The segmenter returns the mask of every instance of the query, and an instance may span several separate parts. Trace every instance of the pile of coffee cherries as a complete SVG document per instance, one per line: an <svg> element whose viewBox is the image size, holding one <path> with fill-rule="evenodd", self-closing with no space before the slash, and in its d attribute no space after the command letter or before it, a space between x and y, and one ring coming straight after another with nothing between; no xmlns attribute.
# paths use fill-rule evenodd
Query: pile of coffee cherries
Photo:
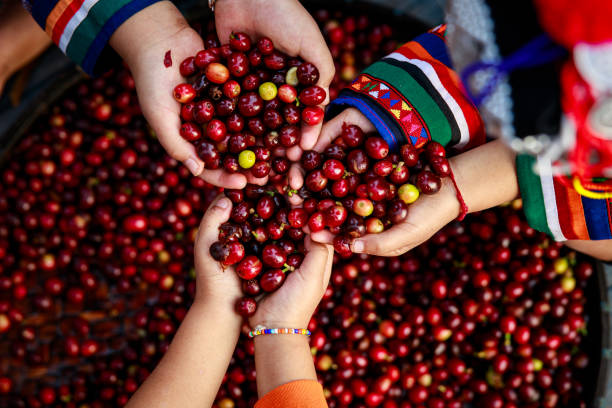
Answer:
<svg viewBox="0 0 612 408"><path fill-rule="evenodd" d="M208 204L219 193L166 155L149 130L139 108L132 77L121 69L97 79L85 79L51 104L48 113L39 117L2 163L0 190L0 407L40 407L93 408L122 407L163 357L194 298L195 286L192 251L195 231ZM600 351L594 315L589 315L595 291L593 264L528 227L517 204L471 215L465 221L448 226L426 243L402 257L386 258L357 255L344 259L336 255L331 281L320 306L310 323L312 355L330 407L473 407L478 408L555 407L582 408L590 403L598 364L588 357ZM394 49L393 30L383 21L340 5L336 10L314 12L338 66L330 91L332 97L358 71ZM257 401L252 339L241 336L213 406L217 408L247 408ZM278 188L252 192L246 188L243 200L257 203L246 194L269 195L276 203L274 220L284 207ZM214 24L204 24L203 38L215 41ZM302 247L295 243L296 250L287 255L287 267ZM279 241L291 241L288 214L285 235ZM245 256L251 244L244 243Z"/></svg>
<svg viewBox="0 0 612 408"><path fill-rule="evenodd" d="M180 115L183 122L179 131L182 137L195 144L197 152L208 170L222 168L231 173L248 171L256 178L267 177L272 169L277 174L284 174L289 168L282 159L272 162L272 152L278 147L289 148L299 144L301 137L300 124L315 125L322 121L325 111L319 106L327 97L326 91L318 85L319 72L313 64L289 57L275 49L271 39L262 36L255 44L245 33L232 33L228 44L220 46L215 37L206 41L207 48L184 60L180 65L180 73L190 80L174 87L174 97L182 106Z"/></svg>
<svg viewBox="0 0 612 408"><path fill-rule="evenodd" d="M306 151L302 157L301 164L306 171L305 186L311 197L305 200L304 209L309 216L308 225L311 232L322 231L326 226L335 235L334 248L342 256L351 256L350 241L366 234L376 234L405 220L408 214L408 206L417 200L420 193L435 194L441 187L441 177L448 177L451 171L444 147L436 142L429 142L423 148L418 149L409 144L402 146L400 154L390 152L387 142L377 134L367 135L357 126L345 124L339 137L321 154L315 151Z"/></svg>

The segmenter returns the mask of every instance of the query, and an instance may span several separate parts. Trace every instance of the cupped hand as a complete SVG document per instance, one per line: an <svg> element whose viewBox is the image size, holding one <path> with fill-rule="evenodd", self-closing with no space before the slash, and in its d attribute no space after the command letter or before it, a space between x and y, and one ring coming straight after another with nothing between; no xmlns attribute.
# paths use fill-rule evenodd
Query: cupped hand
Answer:
<svg viewBox="0 0 612 408"><path fill-rule="evenodd" d="M180 75L179 65L186 58L204 49L203 41L199 34L192 29L177 8L171 2L163 1L154 4L144 9L130 18L115 31L110 41L111 46L121 55L128 65L135 80L138 97L144 115L163 146L170 156L184 163L193 174L201 177L206 181L217 186L229 188L244 188L248 179L243 174L230 174L222 170L205 170L203 161L199 158L193 145L180 136L180 105L173 97L173 88L186 80ZM164 63L164 57L169 50L173 64L167 68Z"/></svg>
<svg viewBox="0 0 612 408"><path fill-rule="evenodd" d="M212 299L232 299L236 300L242 295L239 277L232 267L226 268L222 268L219 262L215 261L210 254L210 248L212 244L218 240L219 227L229 219L232 206L231 201L223 195L219 195L211 204L204 216L199 227L194 249L196 280L196 300L201 299L208 302Z"/></svg>
<svg viewBox="0 0 612 408"><path fill-rule="evenodd" d="M306 61L313 63L318 69L320 74L318 85L324 88L329 95L329 86L334 76L335 68L331 54L317 25L312 17L297 0L284 0L280 1L266 0L221 0L216 3L215 15L217 31L221 43L227 43L232 32L245 32L254 39L265 36L270 38L274 43L276 48L291 56L300 56ZM313 126L304 125L300 147L288 148L287 157L294 161L299 160L302 150L311 150L317 141L321 128L320 124ZM324 103L329 102L329 96Z"/></svg>
<svg viewBox="0 0 612 408"><path fill-rule="evenodd" d="M352 241L351 248L353 252L382 256L398 256L423 243L439 230L458 216L460 208L456 195L455 188L450 179L444 179L441 190L434 195L421 195L417 201L408 206L408 217L401 223L380 234L369 234ZM366 133L375 131L373 124L362 114L357 109L349 108L324 125L319 139L313 150L321 152L336 138L341 134L343 123L358 125ZM334 237L329 231L325 230L311 234L313 240L323 243L331 243ZM298 189L304 182L295 174L293 180Z"/></svg>
<svg viewBox="0 0 612 408"><path fill-rule="evenodd" d="M326 245L314 242L307 237L305 242L307 253L300 267L289 274L281 287L277 290L258 301L258 307L255 315L249 318L249 323L252 328L261 325L271 328L306 328L327 287L330 278L333 260L333 249L330 245Z"/></svg>
<svg viewBox="0 0 612 408"><path fill-rule="evenodd" d="M408 206L408 216L402 223L394 225L390 229L378 234L368 234L351 242L351 250L355 253L363 253L385 257L398 256L405 253L426 241L437 232L459 215L460 205L457 199L454 184L447 178L443 178L442 187L436 194L430 195L421 194L417 200ZM323 243L331 243L334 237L329 231L325 230L310 234L313 240Z"/></svg>

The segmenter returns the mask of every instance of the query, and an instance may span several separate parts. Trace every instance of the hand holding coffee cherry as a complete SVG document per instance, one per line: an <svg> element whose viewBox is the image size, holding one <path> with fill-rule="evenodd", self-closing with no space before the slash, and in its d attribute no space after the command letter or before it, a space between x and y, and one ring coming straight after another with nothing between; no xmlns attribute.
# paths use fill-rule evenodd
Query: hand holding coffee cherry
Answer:
<svg viewBox="0 0 612 408"><path fill-rule="evenodd" d="M236 305L236 311L244 317L252 317L257 307L256 297L276 291L294 271L299 268L304 258L304 227L306 219L304 210L300 208L291 209L284 195L278 192L270 185L262 186L248 184L244 190L226 190L225 194L233 203L229 219L218 228L217 241L210 246L210 255L224 267L233 266L241 280L242 290L245 296Z"/></svg>
<svg viewBox="0 0 612 408"><path fill-rule="evenodd" d="M261 325L268 327L306 328L329 283L333 261L333 246L317 243L306 237L305 242L306 255L299 267L288 275L282 287L272 293L266 294L257 302L258 306L254 315L249 318L249 323L252 328Z"/></svg>
<svg viewBox="0 0 612 408"><path fill-rule="evenodd" d="M320 152L315 150L306 152L302 159L302 167L306 170L305 187L308 195L303 205L309 217L308 224L310 232L315 234L314 239L324 242L333 242L335 250L342 256L348 256L353 252L363 252L365 248L363 241L352 240L374 234L379 234L398 225L403 225L392 234L395 239L398 234L409 233L400 242L414 238L411 234L420 230L428 231L431 226L426 219L408 218L414 205L427 196L436 195L440 191L444 178L450 175L450 165L445 156L445 150L440 144L433 141L418 149L409 144L403 145L399 153L391 152L385 140L375 133L367 134L358 126L342 122L342 116L331 122L340 135ZM383 251L384 243L379 236L371 236L366 242L371 241L379 255L391 255ZM454 191L451 183L445 191ZM353 111L343 116L356 115ZM410 219L414 220L414 225L410 225ZM325 137L330 137L327 131ZM336 128L341 123L341 128Z"/></svg>
<svg viewBox="0 0 612 408"><path fill-rule="evenodd" d="M315 21L312 17L297 0L269 1L247 0L224 0L217 2L215 13L217 32L220 39L229 38L232 32L243 32L255 39L263 37L270 38L278 50L292 57L298 57L313 64L317 68L320 75L313 83L321 87L327 92L334 75L335 69L330 51ZM295 161L299 160L302 150L312 149L319 135L321 125L314 120L312 125L306 119L302 126L302 138L298 146L288 149L288 157ZM321 114L319 109L307 108L303 116L316 118ZM321 104L327 104L327 99Z"/></svg>
<svg viewBox="0 0 612 408"><path fill-rule="evenodd" d="M220 226L229 219L232 208L231 201L226 197L220 194L211 204L204 216L200 224L195 242L194 250L196 277L196 300L201 299L206 302L216 299L222 300L237 299L241 296L240 281L233 270L224 270L218 262L211 258L209 249L213 243L217 240Z"/></svg>
<svg viewBox="0 0 612 408"><path fill-rule="evenodd" d="M206 169L202 160L198 157L195 147L178 134L181 125L179 116L181 107L174 99L172 93L167 91L183 80L179 68L180 61L204 48L204 44L200 35L189 26L180 12L172 3L162 2L151 5L130 19L131 24L122 24L111 38L110 44L123 58L129 67L133 76L141 108L145 117L162 145L173 158L182 162L195 175L199 175L208 182L218 186L230 188L243 188L247 179L241 174L230 174L221 170ZM164 57L168 52L172 65L167 67L164 63ZM134 84L121 84L129 90L133 89Z"/></svg>
<svg viewBox="0 0 612 408"><path fill-rule="evenodd" d="M265 37L259 38L255 44L245 33L237 32L231 34L228 45L209 48L183 60L179 71L190 81L176 85L173 92L174 98L182 104L180 116L183 121L179 132L184 139L195 144L197 153L207 169L223 169L230 174L241 173L247 176L250 182L263 185L267 182L269 175L284 176L289 169L288 163L281 166L271 158L276 155L283 156L286 150L299 145L302 136L298 124L302 121L310 125L322 123L324 112L319 105L327 98L326 90L315 84L319 79L319 72L313 64L289 57L274 48L272 41Z"/></svg>

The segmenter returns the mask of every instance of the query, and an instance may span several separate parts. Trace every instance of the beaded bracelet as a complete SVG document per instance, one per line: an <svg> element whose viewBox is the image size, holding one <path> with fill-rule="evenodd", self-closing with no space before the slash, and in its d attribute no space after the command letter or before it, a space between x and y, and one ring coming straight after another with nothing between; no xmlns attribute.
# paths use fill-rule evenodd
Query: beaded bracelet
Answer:
<svg viewBox="0 0 612 408"><path fill-rule="evenodd" d="M280 328L271 328L273 329L265 328L256 328L247 334L251 338L261 335L278 334L298 334L310 336L311 332L309 330L305 329Z"/></svg>

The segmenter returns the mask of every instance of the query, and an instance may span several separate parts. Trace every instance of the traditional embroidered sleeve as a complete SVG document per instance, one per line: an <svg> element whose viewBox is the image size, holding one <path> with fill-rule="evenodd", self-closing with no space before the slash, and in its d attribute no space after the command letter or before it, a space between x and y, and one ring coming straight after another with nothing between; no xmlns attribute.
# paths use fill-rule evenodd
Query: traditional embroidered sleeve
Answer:
<svg viewBox="0 0 612 408"><path fill-rule="evenodd" d="M483 123L477 110L465 94L460 79L452 69L444 38L445 26L443 25L421 35L363 71L352 84L341 92L330 108L330 116L347 107L355 107L372 122L391 147L396 148L407 142L419 147L431 139L444 145L462 150L484 143L485 139Z"/></svg>
<svg viewBox="0 0 612 408"><path fill-rule="evenodd" d="M518 155L517 160L517 172L524 210L527 220L531 227L549 235L558 241L573 240L595 240L612 239L612 199L595 199L582 196L574 189L570 182L558 176L552 177L551 162L541 157L535 157L528 155Z"/></svg>
<svg viewBox="0 0 612 408"><path fill-rule="evenodd" d="M129 18L136 13L159 0L51 0L37 1L24 1L24 5L30 12L39 25L44 29L58 47L69 57L83 68L89 74L96 72L99 64L105 58L100 58L107 47L107 43L116 29Z"/></svg>

